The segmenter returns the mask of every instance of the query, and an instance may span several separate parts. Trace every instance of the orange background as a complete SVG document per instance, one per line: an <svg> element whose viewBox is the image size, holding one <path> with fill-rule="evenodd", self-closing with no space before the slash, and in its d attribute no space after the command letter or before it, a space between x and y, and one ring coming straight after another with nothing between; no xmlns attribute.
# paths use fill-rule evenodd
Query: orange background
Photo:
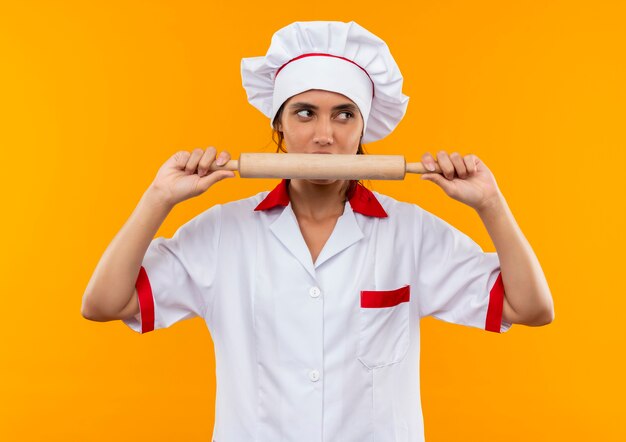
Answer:
<svg viewBox="0 0 626 442"><path fill-rule="evenodd" d="M264 55L274 31L295 20L354 20L387 41L405 77L405 93L411 97L406 117L392 136L366 147L370 154L402 154L416 162L424 151L449 150L476 154L491 168L517 220L543 265L555 301L556 319L551 325L539 328L516 325L504 336L428 318L422 321L422 397L427 441L626 441L623 399L626 395L625 333L621 322L626 303L622 281L624 238L624 185L626 101L625 10L622 1L424 1L397 5L381 2L290 2L275 0L247 5L222 1L14 1L0 4L0 125L2 210L0 358L0 441L98 441L208 441L212 435L215 385L212 340L199 317L147 335L136 334L120 322L95 323L80 317L82 294L101 254L128 217L163 162L177 150L213 145L233 152L273 150L267 119L247 103L239 72L241 57ZM370 182L373 189L423 206L470 235L489 252L495 249L474 211L449 198L436 186L411 175L403 182ZM214 204L240 198L274 187L275 181L234 179L221 182L203 195L176 206L157 235L171 236L180 225Z"/></svg>

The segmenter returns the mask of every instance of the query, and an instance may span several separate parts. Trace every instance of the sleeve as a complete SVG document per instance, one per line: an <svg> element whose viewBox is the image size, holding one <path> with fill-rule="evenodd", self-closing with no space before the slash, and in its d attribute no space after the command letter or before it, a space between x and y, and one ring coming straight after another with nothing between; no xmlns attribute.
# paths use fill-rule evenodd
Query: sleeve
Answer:
<svg viewBox="0 0 626 442"><path fill-rule="evenodd" d="M211 308L214 296L213 289L216 272L220 232L220 223L221 205L216 205L192 219L178 229L172 238L158 237L152 240L144 256L135 285L138 296L140 311L136 316L122 320L130 329L142 334L154 330L168 327L180 321L198 316L206 317L207 310Z"/></svg>
<svg viewBox="0 0 626 442"><path fill-rule="evenodd" d="M417 291L420 317L433 316L446 322L475 327L494 332L501 333L508 331L512 324L502 320L502 314L504 295L504 288L500 272L500 265L497 253L486 253L469 237L441 219L423 209L419 209L416 233L420 236L416 242L416 252L418 272L418 284Z"/></svg>

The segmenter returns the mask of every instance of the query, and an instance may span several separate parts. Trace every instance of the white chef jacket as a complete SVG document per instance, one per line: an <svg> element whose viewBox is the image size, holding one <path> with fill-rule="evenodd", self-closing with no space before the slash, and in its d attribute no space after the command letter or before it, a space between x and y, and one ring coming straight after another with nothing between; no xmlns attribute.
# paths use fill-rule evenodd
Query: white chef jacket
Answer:
<svg viewBox="0 0 626 442"><path fill-rule="evenodd" d="M468 236L418 206L396 200L358 185L314 264L302 235L287 195L288 181L283 180L273 191L210 208L180 227L171 239L155 238L146 252L136 284L141 312L135 317L122 321L140 334L170 326L179 321L200 315L205 321L214 341L217 388L213 442L365 442L415 442L424 440L419 381L420 318L431 315L444 321L504 333L512 324L502 321L503 289L497 253L485 253Z"/></svg>

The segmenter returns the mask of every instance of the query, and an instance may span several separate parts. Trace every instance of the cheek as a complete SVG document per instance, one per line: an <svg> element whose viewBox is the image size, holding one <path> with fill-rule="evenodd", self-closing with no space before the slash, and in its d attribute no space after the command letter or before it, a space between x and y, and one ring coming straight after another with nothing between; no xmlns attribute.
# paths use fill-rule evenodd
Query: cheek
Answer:
<svg viewBox="0 0 626 442"><path fill-rule="evenodd" d="M361 138L361 133L362 131L361 126L356 127L345 127L339 134L343 144L350 146L354 146L355 150L358 148L358 145Z"/></svg>
<svg viewBox="0 0 626 442"><path fill-rule="evenodd" d="M286 146L299 147L297 146L306 145L307 140L312 137L312 134L309 134L307 128L302 126L292 126L288 128L286 127L283 133Z"/></svg>
<svg viewBox="0 0 626 442"><path fill-rule="evenodd" d="M314 125L300 122L290 122L284 126L284 133L285 137L289 137L293 139L300 139L305 138L308 136L313 136L314 130Z"/></svg>
<svg viewBox="0 0 626 442"><path fill-rule="evenodd" d="M344 135L346 140L350 140L351 143L355 143L358 145L359 141L360 141L363 130L363 120L359 117L359 121L353 121L353 124L350 124L345 127Z"/></svg>

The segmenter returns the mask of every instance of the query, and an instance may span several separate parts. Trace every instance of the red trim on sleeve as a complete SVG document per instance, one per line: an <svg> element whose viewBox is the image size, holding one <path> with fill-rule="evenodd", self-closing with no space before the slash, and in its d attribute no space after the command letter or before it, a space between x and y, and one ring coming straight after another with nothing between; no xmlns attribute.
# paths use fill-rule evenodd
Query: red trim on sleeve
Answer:
<svg viewBox="0 0 626 442"><path fill-rule="evenodd" d="M504 289L501 274L500 272L490 292L485 328L488 331L500 333L501 327L504 296Z"/></svg>
<svg viewBox="0 0 626 442"><path fill-rule="evenodd" d="M150 331L154 330L154 304L151 286L145 269L142 265L135 285L137 290L141 317L142 333L146 333Z"/></svg>
<svg viewBox="0 0 626 442"><path fill-rule="evenodd" d="M410 286L408 285L397 289L386 291L361 291L361 308L377 308L392 307L404 302L408 302L410 298Z"/></svg>

